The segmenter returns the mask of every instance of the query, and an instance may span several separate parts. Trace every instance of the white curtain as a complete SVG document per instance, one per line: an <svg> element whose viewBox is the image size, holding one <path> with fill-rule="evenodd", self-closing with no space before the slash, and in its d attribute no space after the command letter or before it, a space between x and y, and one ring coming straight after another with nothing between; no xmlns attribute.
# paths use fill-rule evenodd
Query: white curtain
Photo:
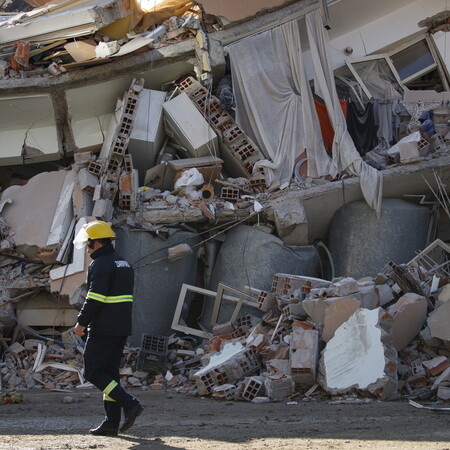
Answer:
<svg viewBox="0 0 450 450"><path fill-rule="evenodd" d="M258 144L268 159L258 163L255 167L263 167L269 185L277 183L281 189L290 183L296 157L306 150L308 159L308 176L318 177L330 174L334 177L345 169L360 177L361 189L368 204L379 213L382 199L382 177L380 172L363 162L347 130L345 118L340 106L327 51L328 37L324 29L319 10L306 14L307 31L314 65L316 93L324 99L329 117L335 133L332 160L327 154L323 145L319 123L312 96L304 70L298 21L293 21L268 31L244 39L228 47L232 67L233 87L236 99L236 121Z"/></svg>
<svg viewBox="0 0 450 450"><path fill-rule="evenodd" d="M320 128L311 93L304 71L298 22L290 22L279 27L245 39L228 47L231 62L234 92L236 100L236 121L252 139L256 141L267 159L257 163L255 168L263 167L268 185L277 184L282 189L288 185L291 179L296 158L306 150L308 158L308 175L315 177L328 175L331 161L324 148L321 135Z"/></svg>
<svg viewBox="0 0 450 450"><path fill-rule="evenodd" d="M345 117L340 106L333 75L329 61L328 50L328 36L324 29L319 10L306 14L306 24L313 62L315 77L314 81L317 94L324 99L328 114L335 133L332 150L332 162L330 175L334 177L341 171L346 170L360 177L360 183L362 192L366 201L379 215L381 210L382 192L382 173L364 162L356 149L352 139L348 132Z"/></svg>

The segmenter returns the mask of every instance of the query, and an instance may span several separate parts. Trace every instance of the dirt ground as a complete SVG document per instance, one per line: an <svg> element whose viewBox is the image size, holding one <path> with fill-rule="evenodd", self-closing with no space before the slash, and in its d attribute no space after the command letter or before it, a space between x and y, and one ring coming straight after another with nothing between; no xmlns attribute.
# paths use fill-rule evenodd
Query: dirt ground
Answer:
<svg viewBox="0 0 450 450"><path fill-rule="evenodd" d="M103 420L103 411L100 393L93 391L77 391L71 394L36 390L24 392L26 403L0 406L0 449L255 449L428 449L450 449L450 414L438 413L416 409L404 401L388 402L373 402L366 404L333 404L329 402L304 402L300 400L297 404L277 403L255 404L243 402L220 402L213 399L196 398L160 391L143 391L136 389L131 392L138 397L146 408L129 432L116 438L90 436L87 429ZM66 404L61 400L69 394L79 402Z"/></svg>

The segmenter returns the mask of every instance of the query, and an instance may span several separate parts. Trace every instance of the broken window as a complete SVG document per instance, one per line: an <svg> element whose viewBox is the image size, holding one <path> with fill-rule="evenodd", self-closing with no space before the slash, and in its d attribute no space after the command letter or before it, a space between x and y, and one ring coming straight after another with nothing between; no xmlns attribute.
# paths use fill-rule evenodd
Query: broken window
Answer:
<svg viewBox="0 0 450 450"><path fill-rule="evenodd" d="M346 64L368 98L373 99L383 99L392 97L391 92L393 87L398 93L403 94L403 90L401 81L395 68L386 53L379 55L374 55L357 59L346 60Z"/></svg>
<svg viewBox="0 0 450 450"><path fill-rule="evenodd" d="M430 89L438 91L448 90L448 83L444 71L440 65L437 53L431 41L428 37L421 37L406 44L390 53L390 57L396 70L403 84L410 89Z"/></svg>

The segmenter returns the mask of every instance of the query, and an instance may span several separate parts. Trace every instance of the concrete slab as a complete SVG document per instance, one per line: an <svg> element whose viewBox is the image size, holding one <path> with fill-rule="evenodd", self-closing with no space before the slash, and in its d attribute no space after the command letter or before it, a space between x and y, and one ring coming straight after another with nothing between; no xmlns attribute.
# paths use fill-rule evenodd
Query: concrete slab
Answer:
<svg viewBox="0 0 450 450"><path fill-rule="evenodd" d="M59 203L61 192L65 182L68 172L62 171L56 172L43 172L30 179L28 183L10 195L12 203L4 206L3 213L3 218L11 228L11 231L14 235L17 251L32 259L38 258L38 249L42 249L46 248L56 211ZM39 204L39 208L35 207Z"/></svg>
<svg viewBox="0 0 450 450"><path fill-rule="evenodd" d="M282 198L271 202L278 236L281 238L286 245L308 245L308 226L306 214L302 203L298 198L288 194Z"/></svg>
<svg viewBox="0 0 450 450"><path fill-rule="evenodd" d="M318 330L307 330L299 328L290 333L290 353L291 375L296 385L303 388L309 388L316 382L317 367L319 355L319 334Z"/></svg>
<svg viewBox="0 0 450 450"><path fill-rule="evenodd" d="M324 314L324 326L322 336L322 340L326 342L330 341L333 337L336 331L342 324L346 322L349 318L361 305L360 301L354 298L348 298L344 299L336 298L332 301L327 300L325 303L327 304Z"/></svg>
<svg viewBox="0 0 450 450"><path fill-rule="evenodd" d="M413 338L419 334L426 319L427 311L427 302L426 298L413 293L409 293L402 296L394 305L387 309L388 313L394 318L394 322L392 328L393 343L398 352L403 349L411 342Z"/></svg>
<svg viewBox="0 0 450 450"><path fill-rule="evenodd" d="M450 317L450 302L444 302L435 310L431 313L429 315L427 323L432 337L441 339L445 341L450 341L450 328L448 325L448 317Z"/></svg>
<svg viewBox="0 0 450 450"><path fill-rule="evenodd" d="M392 324L392 317L381 308L370 310L361 308L356 311L347 321L337 329L333 337L322 352L322 357L319 364L319 372L318 381L326 391L334 395L352 392L357 389L365 390L383 399L391 397L397 390L397 352L393 346L390 331Z"/></svg>
<svg viewBox="0 0 450 450"><path fill-rule="evenodd" d="M18 303L16 307L16 313L19 320L26 325L31 326L56 327L64 326L65 327L75 325L78 312L65 300L61 299L57 299L48 293L41 293L34 298L30 299L25 302Z"/></svg>
<svg viewBox="0 0 450 450"><path fill-rule="evenodd" d="M144 185L146 171L155 165L156 157L161 149L165 138L165 133L163 123L163 115L162 106L165 100L166 94L165 92L147 89L144 89L141 95L128 146L128 152L132 155L134 167L136 167L139 173L139 185Z"/></svg>
<svg viewBox="0 0 450 450"><path fill-rule="evenodd" d="M179 145L185 148L189 157L197 157L213 155L217 157L219 153L218 140L216 133L201 114L185 92L164 103L163 108L166 121L166 133L177 141Z"/></svg>
<svg viewBox="0 0 450 450"><path fill-rule="evenodd" d="M2 151L0 157L0 166L9 165L16 165L57 160L62 156L62 144L58 131L51 94L9 97L0 97L0 140L2 144Z"/></svg>

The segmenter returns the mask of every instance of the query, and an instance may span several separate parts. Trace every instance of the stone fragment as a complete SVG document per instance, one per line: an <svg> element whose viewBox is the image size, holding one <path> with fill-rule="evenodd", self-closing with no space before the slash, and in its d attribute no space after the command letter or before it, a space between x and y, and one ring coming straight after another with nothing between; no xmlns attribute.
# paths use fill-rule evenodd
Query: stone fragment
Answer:
<svg viewBox="0 0 450 450"><path fill-rule="evenodd" d="M446 356L442 355L443 356L439 356L427 361L423 361L423 365L427 370L431 376L436 376L440 374L445 370L450 367L450 364L448 359Z"/></svg>
<svg viewBox="0 0 450 450"><path fill-rule="evenodd" d="M449 283L443 287L438 295L438 300L442 302L446 302L450 300L450 283Z"/></svg>
<svg viewBox="0 0 450 450"><path fill-rule="evenodd" d="M414 293L407 293L400 298L396 303L387 310L390 315L394 318L393 328L392 326L393 343L396 349L399 351L405 348L417 334L419 334L426 318L427 310L427 302L426 298Z"/></svg>
<svg viewBox="0 0 450 450"><path fill-rule="evenodd" d="M450 401L450 387L440 386L439 385L437 393L437 397L439 400L446 401Z"/></svg>
<svg viewBox="0 0 450 450"><path fill-rule="evenodd" d="M427 323L431 333L431 337L439 338L445 341L450 341L450 329L448 321L448 317L450 317L450 302L445 302L430 314L429 314Z"/></svg>
<svg viewBox="0 0 450 450"><path fill-rule="evenodd" d="M345 278L337 278L333 280L331 285L329 286L332 291L334 296L340 296L338 297L347 296L354 293L358 291L358 284L356 280L350 277Z"/></svg>
<svg viewBox="0 0 450 450"><path fill-rule="evenodd" d="M326 301L327 305L324 315L324 326L322 336L322 340L328 342L334 335L337 329L345 322L349 319L349 318L361 305L359 301L353 298L335 298L333 302Z"/></svg>
<svg viewBox="0 0 450 450"><path fill-rule="evenodd" d="M387 304L394 300L396 296L394 292L389 285L385 284L380 284L376 287L379 297L379 306L383 307Z"/></svg>
<svg viewBox="0 0 450 450"><path fill-rule="evenodd" d="M168 249L168 259L170 262L175 261L191 254L192 254L192 249L189 245L184 243L185 244L180 244L176 246L172 247Z"/></svg>
<svg viewBox="0 0 450 450"><path fill-rule="evenodd" d="M319 364L319 373L318 380L324 390L333 395L349 393L355 390L365 390L383 399L389 398L397 392L397 352L392 343L391 330L393 318L381 308L370 310L360 308L342 325L337 329L333 337L322 352L322 357Z"/></svg>
<svg viewBox="0 0 450 450"><path fill-rule="evenodd" d="M292 395L295 391L295 384L292 376L284 374L270 376L265 379L265 387L268 397L273 400L278 401L282 400Z"/></svg>
<svg viewBox="0 0 450 450"><path fill-rule="evenodd" d="M319 355L319 337L318 330L307 330L299 328L290 333L290 354L291 374L295 384L300 387L310 388L316 381L317 367Z"/></svg>
<svg viewBox="0 0 450 450"><path fill-rule="evenodd" d="M306 213L302 204L298 197L284 196L282 200L274 201L272 205L277 233L286 245L308 245L308 226Z"/></svg>

